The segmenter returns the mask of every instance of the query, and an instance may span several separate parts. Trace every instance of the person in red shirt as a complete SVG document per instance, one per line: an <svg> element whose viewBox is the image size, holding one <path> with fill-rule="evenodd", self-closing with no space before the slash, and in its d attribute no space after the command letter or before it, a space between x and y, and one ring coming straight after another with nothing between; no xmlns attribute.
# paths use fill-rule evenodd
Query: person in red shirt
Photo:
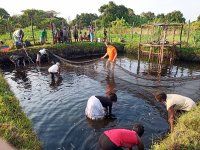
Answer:
<svg viewBox="0 0 200 150"><path fill-rule="evenodd" d="M121 148L127 148L130 150L132 150L132 147L136 145L137 145L138 149L139 150L144 150L144 146L140 138L143 135L144 131L144 127L140 124L138 123L133 125L133 129L131 130L120 128L122 129L113 129L105 131L103 134L102 133L99 139L100 148L103 150L124 150Z"/></svg>
<svg viewBox="0 0 200 150"><path fill-rule="evenodd" d="M113 72L114 70L115 65L117 57L117 49L113 46L112 46L110 42L105 42L106 48L107 46L107 51L103 57L100 58L103 59L107 56L108 56L108 59L106 63L106 67L108 70Z"/></svg>

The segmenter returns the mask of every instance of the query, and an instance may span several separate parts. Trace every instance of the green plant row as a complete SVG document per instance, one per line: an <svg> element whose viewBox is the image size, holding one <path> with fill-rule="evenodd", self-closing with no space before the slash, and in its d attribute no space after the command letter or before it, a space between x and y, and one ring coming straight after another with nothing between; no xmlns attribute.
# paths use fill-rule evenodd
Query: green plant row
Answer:
<svg viewBox="0 0 200 150"><path fill-rule="evenodd" d="M2 74L0 74L0 133L1 137L16 148L22 150L38 150L42 149L41 144L34 131L33 130L31 121L27 118L27 117L20 106L19 102L16 98L13 93L10 89Z"/></svg>
<svg viewBox="0 0 200 150"><path fill-rule="evenodd" d="M200 148L200 106L200 102L198 106L199 107L197 107L191 111L184 114L179 118L178 119L173 132L167 135L167 137L162 140L158 142L155 142L152 147L152 150L199 150Z"/></svg>

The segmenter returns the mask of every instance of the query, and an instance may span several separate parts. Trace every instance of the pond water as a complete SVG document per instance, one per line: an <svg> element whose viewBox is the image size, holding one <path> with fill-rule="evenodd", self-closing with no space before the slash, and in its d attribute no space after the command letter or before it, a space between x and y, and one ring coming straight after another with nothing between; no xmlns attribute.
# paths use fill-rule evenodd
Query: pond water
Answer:
<svg viewBox="0 0 200 150"><path fill-rule="evenodd" d="M158 71L156 64L140 61L138 66L138 60L129 56L121 56L117 61L114 76L109 76L105 68L105 61L99 61L90 65L77 67L73 66L69 66L62 64L62 79L59 79L57 83L52 83L50 76L47 71L51 64L44 64L40 67L28 66L22 70L15 70L11 69L3 70L5 77L16 96L19 100L23 110L32 121L34 129L42 142L44 150L99 150L98 139L103 131L114 128L126 128L131 129L133 123L138 122L142 123L145 127L145 131L142 137L145 147L145 149L149 149L153 141L164 135L168 130L168 124L166 118L166 112L165 107L155 102L154 97L155 92L161 91L183 93L192 98L199 97L199 92L200 87L198 79L198 75L200 75L200 69L197 65L191 64L178 63L170 66L171 70L166 65L161 68L161 72ZM116 119L108 119L100 121L92 121L86 118L84 112L88 98L93 95L102 95L111 90L115 91L118 97L118 102L113 104L113 112L116 116ZM187 92L189 88L193 92Z"/></svg>

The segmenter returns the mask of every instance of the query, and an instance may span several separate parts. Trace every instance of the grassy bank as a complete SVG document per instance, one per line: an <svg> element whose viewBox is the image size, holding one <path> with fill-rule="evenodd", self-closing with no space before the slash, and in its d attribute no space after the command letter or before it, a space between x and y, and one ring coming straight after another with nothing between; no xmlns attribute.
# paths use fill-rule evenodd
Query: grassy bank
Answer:
<svg viewBox="0 0 200 150"><path fill-rule="evenodd" d="M3 77L1 73L0 75L0 136L11 144L18 149L29 150L38 150L42 149L41 144L38 139L32 128L32 126L31 121L30 121L22 110L19 104L19 101L15 98L14 94L10 90L9 86Z"/></svg>
<svg viewBox="0 0 200 150"><path fill-rule="evenodd" d="M183 115L179 118L178 117L177 123L174 129L174 132L169 134L166 138L159 142L154 144L152 147L152 150L199 150L200 148L200 102L197 107L193 110Z"/></svg>

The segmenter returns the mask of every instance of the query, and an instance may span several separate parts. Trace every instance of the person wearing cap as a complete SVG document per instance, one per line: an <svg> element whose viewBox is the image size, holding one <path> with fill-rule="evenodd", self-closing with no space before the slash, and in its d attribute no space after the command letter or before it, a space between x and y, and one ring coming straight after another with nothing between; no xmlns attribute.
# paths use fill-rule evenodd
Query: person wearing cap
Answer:
<svg viewBox="0 0 200 150"><path fill-rule="evenodd" d="M57 63L51 66L48 70L48 71L51 75L51 79L54 80L55 80L55 74L58 78L60 75L60 64L58 61Z"/></svg>
<svg viewBox="0 0 200 150"><path fill-rule="evenodd" d="M173 130L175 117L176 113L180 113L189 111L194 107L197 105L195 103L191 98L177 94L167 94L163 92L160 93L155 96L155 98L158 102L165 103L166 105L166 106L168 113L168 121L170 125L170 131L172 132Z"/></svg>
<svg viewBox="0 0 200 150"><path fill-rule="evenodd" d="M118 129L113 129L105 131L101 135L99 139L99 144L101 149L104 150L123 150L123 148L128 148L129 150L133 150L132 149L133 146L137 146L138 150L144 150L144 146L142 141L140 137L142 136L144 132L144 128L141 124L137 123L135 125L134 123L132 130L122 128Z"/></svg>
<svg viewBox="0 0 200 150"><path fill-rule="evenodd" d="M103 59L107 56L108 56L108 59L106 63L106 67L108 70L113 72L114 70L115 65L117 57L117 49L113 46L112 46L110 42L105 42L106 48L107 46L107 51L103 57L100 58Z"/></svg>
<svg viewBox="0 0 200 150"><path fill-rule="evenodd" d="M86 116L90 119L93 120L99 120L104 118L105 117L114 117L114 115L112 113L112 106L113 102L117 102L117 95L114 93L110 93L105 96L92 96L88 99L87 104L85 111Z"/></svg>
<svg viewBox="0 0 200 150"><path fill-rule="evenodd" d="M47 58L48 62L49 61L48 52L47 53L48 50L44 48L40 50L39 50L38 54L37 52L36 64L39 65L41 64L41 60Z"/></svg>

